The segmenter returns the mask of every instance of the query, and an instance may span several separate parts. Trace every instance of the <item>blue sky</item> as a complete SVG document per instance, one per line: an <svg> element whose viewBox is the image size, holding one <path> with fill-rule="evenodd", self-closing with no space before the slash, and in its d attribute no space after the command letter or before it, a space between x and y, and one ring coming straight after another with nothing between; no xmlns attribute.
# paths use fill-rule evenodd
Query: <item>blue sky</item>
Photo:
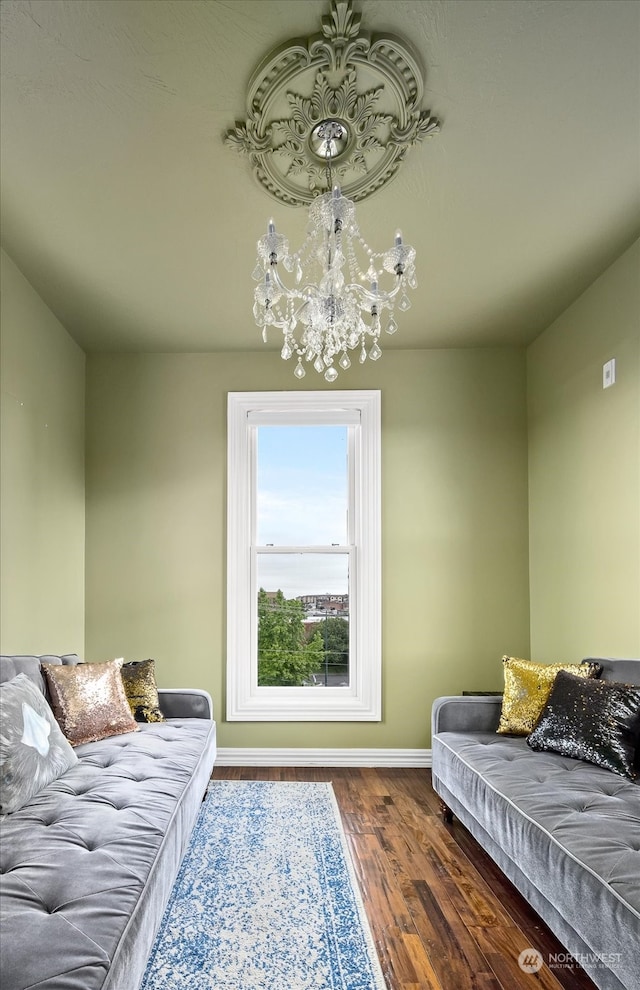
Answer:
<svg viewBox="0 0 640 990"><path fill-rule="evenodd" d="M284 546L345 544L347 540L347 426L271 426L258 428L257 479L257 545ZM343 593L347 591L346 556L309 555L304 556L259 557L259 585L269 590L281 588L287 597L306 593L325 592Z"/></svg>

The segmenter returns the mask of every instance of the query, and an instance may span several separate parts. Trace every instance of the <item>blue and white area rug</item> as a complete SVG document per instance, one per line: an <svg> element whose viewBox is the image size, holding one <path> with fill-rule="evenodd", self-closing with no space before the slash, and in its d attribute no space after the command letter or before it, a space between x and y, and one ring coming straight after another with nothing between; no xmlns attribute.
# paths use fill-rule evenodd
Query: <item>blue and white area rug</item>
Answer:
<svg viewBox="0 0 640 990"><path fill-rule="evenodd" d="M180 870L153 949L140 990L385 990L386 985L379 965L340 820L333 789L330 783L239 781L212 781Z"/></svg>

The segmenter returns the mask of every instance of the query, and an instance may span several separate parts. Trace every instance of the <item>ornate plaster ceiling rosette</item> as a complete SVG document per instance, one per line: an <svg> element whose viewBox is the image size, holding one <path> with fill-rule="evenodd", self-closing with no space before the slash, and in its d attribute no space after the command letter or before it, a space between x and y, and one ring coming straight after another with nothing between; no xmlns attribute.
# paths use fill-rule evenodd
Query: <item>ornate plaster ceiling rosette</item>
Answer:
<svg viewBox="0 0 640 990"><path fill-rule="evenodd" d="M439 121L427 110L421 109L424 85L420 66L405 42L393 36L372 35L360 30L360 15L353 11L351 0L331 0L330 13L322 18L322 33L307 40L292 40L270 53L259 65L250 80L247 99L247 118L225 134L225 143L248 158L253 172L264 189L280 202L293 206L306 205L327 188L326 152L320 129L324 121L338 121L344 133L331 149L332 173L341 185L344 196L356 201L366 198L394 178L409 149L439 129Z"/></svg>

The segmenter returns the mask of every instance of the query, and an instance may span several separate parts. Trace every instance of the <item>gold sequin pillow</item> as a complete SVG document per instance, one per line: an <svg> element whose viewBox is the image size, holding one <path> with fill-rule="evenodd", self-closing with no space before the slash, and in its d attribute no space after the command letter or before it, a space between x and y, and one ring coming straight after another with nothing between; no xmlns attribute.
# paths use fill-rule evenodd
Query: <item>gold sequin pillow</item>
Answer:
<svg viewBox="0 0 640 990"><path fill-rule="evenodd" d="M144 661L123 663L121 673L125 691L133 716L137 722L161 722L166 721L159 706L159 698L155 675L155 664L153 658Z"/></svg>
<svg viewBox="0 0 640 990"><path fill-rule="evenodd" d="M602 671L601 664L590 662L575 664L567 664L559 663L546 665L519 658L503 656L504 676L504 693L498 733L528 736L532 731L547 701L556 677L559 671L566 671L581 677L598 677Z"/></svg>
<svg viewBox="0 0 640 990"><path fill-rule="evenodd" d="M132 715L122 681L119 660L84 664L69 666L42 663L41 667L45 675L54 714L65 736L73 746L102 739L114 735L137 731L138 727Z"/></svg>

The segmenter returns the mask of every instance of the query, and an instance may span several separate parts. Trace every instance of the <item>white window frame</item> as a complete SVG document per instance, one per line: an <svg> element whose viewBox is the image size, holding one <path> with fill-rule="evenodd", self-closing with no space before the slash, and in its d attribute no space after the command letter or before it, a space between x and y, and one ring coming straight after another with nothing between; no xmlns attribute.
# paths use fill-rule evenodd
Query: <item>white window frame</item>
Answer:
<svg viewBox="0 0 640 990"><path fill-rule="evenodd" d="M227 570L227 698L226 715L227 721L381 721L381 395L379 390L356 390L352 391L238 392L228 393ZM350 686L278 687L257 685L257 606L255 528L256 505L255 434L257 425L307 425L346 424L349 428L349 468L350 474L349 545L337 547L277 548L275 552L348 552L350 556Z"/></svg>

